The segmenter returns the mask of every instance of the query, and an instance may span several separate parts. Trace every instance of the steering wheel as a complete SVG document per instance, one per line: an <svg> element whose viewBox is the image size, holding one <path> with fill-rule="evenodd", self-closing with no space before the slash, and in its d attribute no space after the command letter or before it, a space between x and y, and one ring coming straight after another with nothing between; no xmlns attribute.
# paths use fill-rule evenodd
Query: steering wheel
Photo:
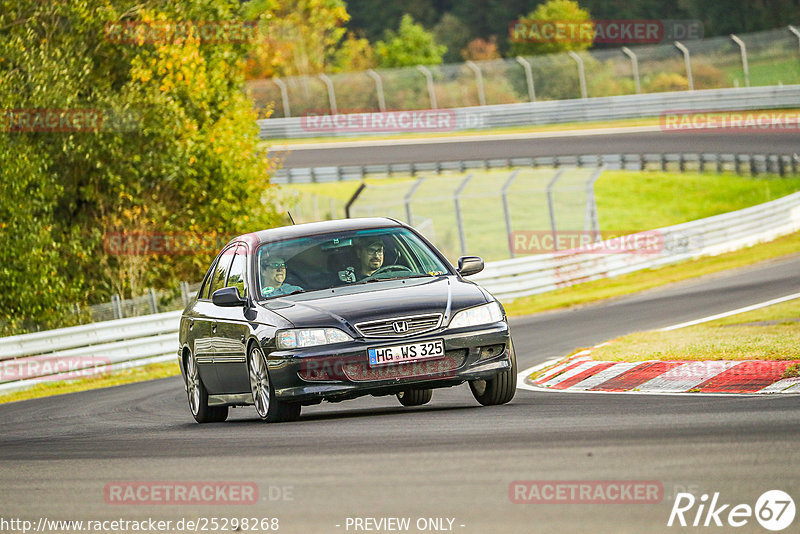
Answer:
<svg viewBox="0 0 800 534"><path fill-rule="evenodd" d="M410 272L414 272L410 268L403 265L395 264L387 265L380 268L370 275L370 278L380 274L391 272L399 271Z"/></svg>

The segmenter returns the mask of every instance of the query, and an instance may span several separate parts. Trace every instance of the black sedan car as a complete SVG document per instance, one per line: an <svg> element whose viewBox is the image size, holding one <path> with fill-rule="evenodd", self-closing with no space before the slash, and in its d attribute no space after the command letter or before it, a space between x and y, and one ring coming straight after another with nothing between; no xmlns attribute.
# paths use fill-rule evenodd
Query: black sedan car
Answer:
<svg viewBox="0 0 800 534"><path fill-rule="evenodd" d="M302 406L369 395L395 395L404 406L422 405L430 401L433 389L468 383L475 398L482 406L509 403L516 391L516 364L510 332L503 308L485 289L463 278L484 269L480 257L461 257L456 270L435 247L408 225L392 219L372 218L321 222L270 229L241 236L227 244L208 269L198 294L183 312L180 325L178 358L192 415L199 423L225 421L230 406L254 405L260 418L274 422L298 419Z"/></svg>

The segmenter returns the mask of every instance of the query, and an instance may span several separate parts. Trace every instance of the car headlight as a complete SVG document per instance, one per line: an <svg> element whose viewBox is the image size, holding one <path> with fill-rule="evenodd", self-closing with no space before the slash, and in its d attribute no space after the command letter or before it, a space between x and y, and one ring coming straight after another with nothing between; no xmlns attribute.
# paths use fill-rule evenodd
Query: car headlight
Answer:
<svg viewBox="0 0 800 534"><path fill-rule="evenodd" d="M283 349L298 348L353 341L353 338L341 330L334 328L314 328L310 329L292 329L279 331L276 335L276 343L277 347Z"/></svg>
<svg viewBox="0 0 800 534"><path fill-rule="evenodd" d="M499 304L495 301L490 303L463 310L455 314L450 324L450 328L456 328L486 324L497 322L502 319L503 314Z"/></svg>

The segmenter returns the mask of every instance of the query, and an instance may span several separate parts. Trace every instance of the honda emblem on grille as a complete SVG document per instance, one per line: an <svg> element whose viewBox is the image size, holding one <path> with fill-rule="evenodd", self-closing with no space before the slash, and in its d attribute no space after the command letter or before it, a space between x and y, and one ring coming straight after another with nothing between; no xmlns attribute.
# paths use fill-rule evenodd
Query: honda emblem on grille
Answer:
<svg viewBox="0 0 800 534"><path fill-rule="evenodd" d="M408 322L406 321L396 321L392 323L392 325L393 330L397 333L403 333L408 331Z"/></svg>

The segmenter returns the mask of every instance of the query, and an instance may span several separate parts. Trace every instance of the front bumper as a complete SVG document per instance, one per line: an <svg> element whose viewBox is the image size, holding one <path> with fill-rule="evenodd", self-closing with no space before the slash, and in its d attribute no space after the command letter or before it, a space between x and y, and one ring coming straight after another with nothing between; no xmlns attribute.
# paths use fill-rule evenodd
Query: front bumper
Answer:
<svg viewBox="0 0 800 534"><path fill-rule="evenodd" d="M418 336L397 338L374 338L360 339L347 343L296 350L273 350L267 357L270 378L276 397L284 401L314 404L322 400L339 401L366 395L390 395L407 389L451 387L471 380L490 379L511 367L511 339L508 325L504 320L496 323L451 331L446 329ZM367 348L432 341L437 339L444 340L445 354L443 358L370 367L367 355Z"/></svg>

